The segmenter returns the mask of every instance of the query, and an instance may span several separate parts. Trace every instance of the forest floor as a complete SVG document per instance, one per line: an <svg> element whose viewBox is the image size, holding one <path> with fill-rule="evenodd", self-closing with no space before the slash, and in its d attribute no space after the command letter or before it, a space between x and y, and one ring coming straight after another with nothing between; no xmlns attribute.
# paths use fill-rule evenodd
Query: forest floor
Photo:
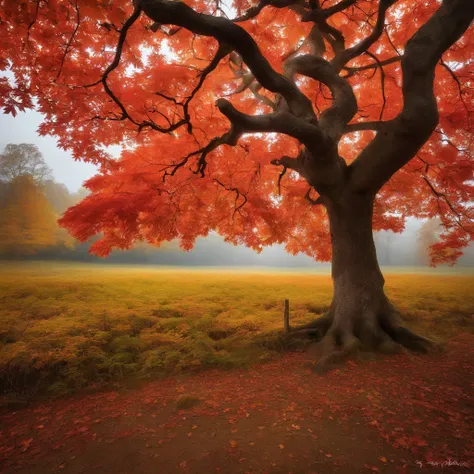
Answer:
<svg viewBox="0 0 474 474"><path fill-rule="evenodd" d="M465 331L450 339L444 353L421 356L406 354L390 357L360 358L346 362L344 366L321 377L311 372L312 356L309 352L285 354L269 362L259 363L249 368L228 371L213 369L190 375L176 375L110 391L76 395L53 401L35 402L28 407L0 414L0 472L21 474L68 473L134 474L209 473L305 473L462 473L474 472L474 335Z"/></svg>

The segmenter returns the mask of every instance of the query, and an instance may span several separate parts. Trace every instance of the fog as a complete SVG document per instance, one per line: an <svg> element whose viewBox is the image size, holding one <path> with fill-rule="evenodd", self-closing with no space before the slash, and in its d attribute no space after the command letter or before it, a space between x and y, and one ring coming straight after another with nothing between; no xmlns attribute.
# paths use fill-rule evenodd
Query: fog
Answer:
<svg viewBox="0 0 474 474"><path fill-rule="evenodd" d="M236 246L226 243L221 236L214 234L204 238L198 239L194 248L187 252L181 250L175 242L158 249L150 248L125 251L115 251L106 259L96 257L88 254L89 244L81 244L72 252L63 253L47 252L40 253L36 258L48 259L48 258L111 264L138 264L161 265L196 266L250 267L293 268L330 268L330 264L326 262L317 262L305 255L301 254L294 256L287 253L282 244L264 248L260 254L244 246ZM416 235L422 223L412 219L408 221L406 231L401 234L395 234L391 232L381 232L375 234L376 247L380 265L394 267L428 267L427 252L422 252ZM474 267L474 247L471 245L460 259L455 268L464 267Z"/></svg>

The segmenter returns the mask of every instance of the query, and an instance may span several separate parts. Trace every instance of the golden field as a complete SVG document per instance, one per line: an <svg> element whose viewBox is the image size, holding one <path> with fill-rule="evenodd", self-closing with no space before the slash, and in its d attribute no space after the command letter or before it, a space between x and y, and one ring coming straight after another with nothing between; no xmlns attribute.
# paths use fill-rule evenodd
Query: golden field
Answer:
<svg viewBox="0 0 474 474"><path fill-rule="evenodd" d="M58 263L54 262L4 263L0 267L0 378L1 396L31 396L44 391L61 394L80 388L101 385L125 376L144 377L215 367L236 367L274 357L283 347L279 337L282 327L283 299L290 298L291 323L295 325L307 322L324 312L331 301L332 287L329 275L292 271L256 271L236 269L167 268ZM403 313L407 326L442 342L461 331L474 331L474 275L386 273L386 292Z"/></svg>

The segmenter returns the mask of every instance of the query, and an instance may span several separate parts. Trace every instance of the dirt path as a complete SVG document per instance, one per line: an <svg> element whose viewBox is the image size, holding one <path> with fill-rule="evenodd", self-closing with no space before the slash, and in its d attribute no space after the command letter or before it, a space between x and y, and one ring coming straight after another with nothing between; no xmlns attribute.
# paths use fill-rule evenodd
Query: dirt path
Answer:
<svg viewBox="0 0 474 474"><path fill-rule="evenodd" d="M209 371L196 375L151 382L139 388L79 396L30 407L0 417L0 472L28 474L53 473L149 474L188 473L367 473L474 472L474 334L462 334L450 342L445 354L420 357L405 355L375 361L351 362L345 367L321 377L311 373L306 354L289 354L277 361L238 371ZM184 396L195 397L195 406L178 411L176 401Z"/></svg>

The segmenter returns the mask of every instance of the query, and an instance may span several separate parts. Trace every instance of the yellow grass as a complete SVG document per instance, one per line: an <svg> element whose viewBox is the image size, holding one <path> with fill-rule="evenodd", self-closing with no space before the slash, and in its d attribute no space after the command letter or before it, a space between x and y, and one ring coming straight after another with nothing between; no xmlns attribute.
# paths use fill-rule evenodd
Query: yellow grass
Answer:
<svg viewBox="0 0 474 474"><path fill-rule="evenodd" d="M41 263L3 264L0 270L0 384L6 392L32 392L47 388L55 393L64 393L73 389L131 374L145 375L216 366L235 367L274 356L279 348L278 333L282 327L283 299L290 298L291 323L295 325L310 321L325 311L331 300L332 287L329 275L288 272L171 268L123 267L103 265L85 265L42 262ZM405 316L407 325L431 337L444 340L460 331L473 330L474 276L407 274L386 274L387 293Z"/></svg>

